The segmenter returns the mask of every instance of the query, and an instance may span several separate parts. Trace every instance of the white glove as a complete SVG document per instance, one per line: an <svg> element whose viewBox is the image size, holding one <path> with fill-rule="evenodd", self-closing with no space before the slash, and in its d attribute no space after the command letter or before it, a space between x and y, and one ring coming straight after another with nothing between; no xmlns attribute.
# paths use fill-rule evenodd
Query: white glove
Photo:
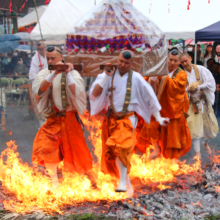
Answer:
<svg viewBox="0 0 220 220"><path fill-rule="evenodd" d="M157 76L153 76L155 77L150 77L150 81L155 83L158 78Z"/></svg>
<svg viewBox="0 0 220 220"><path fill-rule="evenodd" d="M55 71L52 72L52 73L48 75L45 79L47 82L52 83L52 82L55 77Z"/></svg>
<svg viewBox="0 0 220 220"><path fill-rule="evenodd" d="M164 126L169 123L170 119L169 121L169 118L165 118L161 117L160 113L158 110L157 112L153 112L154 118L155 116L156 121L158 121L161 126Z"/></svg>
<svg viewBox="0 0 220 220"><path fill-rule="evenodd" d="M71 72L68 72L66 76L67 80L67 85L69 86L75 84L75 82L71 74Z"/></svg>
<svg viewBox="0 0 220 220"><path fill-rule="evenodd" d="M103 75L105 76L101 79L99 79L101 80L97 83L103 88L106 83L107 83L111 76L108 76L105 72Z"/></svg>

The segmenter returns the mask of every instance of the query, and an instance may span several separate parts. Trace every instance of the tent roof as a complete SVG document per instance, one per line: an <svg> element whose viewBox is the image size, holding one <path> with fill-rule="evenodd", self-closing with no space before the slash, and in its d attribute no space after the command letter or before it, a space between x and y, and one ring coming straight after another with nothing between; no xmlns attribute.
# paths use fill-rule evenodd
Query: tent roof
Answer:
<svg viewBox="0 0 220 220"><path fill-rule="evenodd" d="M217 22L211 25L200 30L196 31L195 36L196 42L199 41L220 41L220 21Z"/></svg>
<svg viewBox="0 0 220 220"><path fill-rule="evenodd" d="M43 15L40 20L40 24L43 37L44 40L63 40L66 38L66 34L69 30L81 17L83 15L90 9L94 6L94 1L92 0L82 0L78 1L68 0L51 0L46 11ZM41 36L39 30L39 24L37 24L33 31L32 31L30 36L32 40L41 40Z"/></svg>
<svg viewBox="0 0 220 220"><path fill-rule="evenodd" d="M38 22L37 19L36 11L34 10L25 16L19 19L18 20L18 27L22 27L27 26L33 23L37 23ZM43 14L47 8L47 6L41 6L37 7L37 9L39 17L40 18Z"/></svg>
<svg viewBox="0 0 220 220"><path fill-rule="evenodd" d="M192 38L190 39L195 39L195 32L209 25L219 21L219 17L217 15L219 14L220 2L219 0L211 0L209 4L207 0L195 0L191 1L190 10L187 10L187 0L182 0L170 1L170 6L168 5L168 1L156 0L150 1L152 0L134 0L133 3L136 8L155 23L161 30L165 33L166 39L182 39L186 40ZM151 7L151 11L149 14L150 5L152 3ZM170 13L167 12L170 7Z"/></svg>

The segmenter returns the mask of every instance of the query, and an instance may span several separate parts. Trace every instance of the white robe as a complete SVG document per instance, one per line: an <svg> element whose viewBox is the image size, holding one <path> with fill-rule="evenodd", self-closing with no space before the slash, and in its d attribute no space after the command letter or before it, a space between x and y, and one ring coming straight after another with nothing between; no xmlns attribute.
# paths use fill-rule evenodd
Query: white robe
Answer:
<svg viewBox="0 0 220 220"><path fill-rule="evenodd" d="M32 81L36 78L37 74L42 70L48 67L46 57L44 57L39 54L41 62L42 66L43 65L41 69L40 64L40 63L38 55L38 53L36 53L32 58L31 64L29 72L29 80Z"/></svg>
<svg viewBox="0 0 220 220"><path fill-rule="evenodd" d="M75 95L73 95L71 91L67 85L67 82L66 85L67 103L69 104L66 111L69 111L76 110L82 115L86 108L86 95L85 90L84 81L80 75L77 71L73 70L71 73L75 83ZM50 89L50 85L48 88L40 97L38 94L41 83L46 77L51 72L47 69L43 69L45 70L40 71L34 81L32 85L32 89L38 104L37 103L37 107L40 113L42 113L46 110L47 110L51 103L48 103L49 99L48 97ZM56 75L52 82L53 86L52 95L55 106L61 111L63 108L62 109L61 88L61 80L62 74L57 74L59 75Z"/></svg>
<svg viewBox="0 0 220 220"><path fill-rule="evenodd" d="M205 110L204 106L204 102L205 101L201 100L198 105L199 111L198 115L194 113L194 109L192 104L190 104L188 112L189 117L187 119L188 124L191 135L191 139L199 139L203 137L206 140L210 139L209 136L207 132L203 127L207 127L207 122L204 122L203 116L208 113ZM210 107L209 111L213 111L211 105L214 105L215 97L214 93L216 89L216 84L214 78L209 70L203 66L197 65L200 77L201 83L200 87L204 92L209 103L211 104ZM193 83L193 82L197 82L195 72L193 68L192 69L190 74L187 70L185 70L187 74L187 78L189 85ZM191 95L191 96L195 98L199 98L201 94L198 90L195 94Z"/></svg>
<svg viewBox="0 0 220 220"><path fill-rule="evenodd" d="M202 66L198 65L197 65L200 77L201 83L201 85L206 96L211 105L213 105L215 100L215 94L214 94L216 89L216 85L215 80L211 72L206 68ZM191 82L197 82L195 73L194 68L192 68L191 73L186 70L185 71L187 74L187 78L189 85L193 83ZM195 97L199 97L200 95L200 90L193 95Z"/></svg>
<svg viewBox="0 0 220 220"><path fill-rule="evenodd" d="M153 112L161 110L161 107L154 92L152 88L144 79L141 74L137 73L138 72L133 71L132 80L131 94L130 103L128 106L128 111L134 111L144 118L144 120L148 123L150 122L150 118ZM93 83L90 90L91 116L96 114L105 109L107 110L110 105L109 95L112 94L108 90L111 86L112 76L106 83L103 88L101 95L95 98L92 94L96 84L98 84L103 77L105 73L103 73L98 75L96 80ZM113 86L116 88L113 92L113 101L115 108L116 112L121 112L123 108L126 92L126 86L128 77L128 73L127 73L121 77L117 69L114 78Z"/></svg>

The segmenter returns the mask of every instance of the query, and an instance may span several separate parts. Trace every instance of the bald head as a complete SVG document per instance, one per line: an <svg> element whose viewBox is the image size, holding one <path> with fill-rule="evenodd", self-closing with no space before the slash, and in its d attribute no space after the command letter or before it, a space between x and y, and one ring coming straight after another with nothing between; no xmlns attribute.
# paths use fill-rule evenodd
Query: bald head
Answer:
<svg viewBox="0 0 220 220"><path fill-rule="evenodd" d="M55 46L55 50L58 56L62 56L62 51L60 47Z"/></svg>
<svg viewBox="0 0 220 220"><path fill-rule="evenodd" d="M121 76L125 74L130 71L131 68L133 63L134 58L134 54L133 52L129 50L125 50L120 53L118 57L117 64L118 69Z"/></svg>
<svg viewBox="0 0 220 220"><path fill-rule="evenodd" d="M184 56L190 59L191 58L189 54L187 53L182 53L180 57L181 60L183 56Z"/></svg>
<svg viewBox="0 0 220 220"><path fill-rule="evenodd" d="M54 65L58 62L63 60L63 57L61 49L59 47L50 46L46 48L48 49L47 50L46 54L48 65L52 64Z"/></svg>
<svg viewBox="0 0 220 220"><path fill-rule="evenodd" d="M44 42L42 41L40 41L38 42L36 47L38 52L41 56L45 57L46 50L46 46Z"/></svg>
<svg viewBox="0 0 220 220"><path fill-rule="evenodd" d="M192 68L192 61L191 63L192 59L188 53L182 53L181 56L181 63L185 70L188 70L186 71L191 72Z"/></svg>
<svg viewBox="0 0 220 220"><path fill-rule="evenodd" d="M122 55L124 59L127 59L128 60L132 58L132 62L134 58L134 53L132 51L128 50L125 50L121 52L119 56Z"/></svg>

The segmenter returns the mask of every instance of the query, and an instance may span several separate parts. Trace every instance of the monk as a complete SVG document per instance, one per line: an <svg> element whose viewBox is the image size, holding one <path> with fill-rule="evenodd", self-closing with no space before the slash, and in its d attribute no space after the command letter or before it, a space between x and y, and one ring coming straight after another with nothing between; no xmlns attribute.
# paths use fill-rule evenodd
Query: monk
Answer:
<svg viewBox="0 0 220 220"><path fill-rule="evenodd" d="M92 168L92 157L86 144L82 128L82 123L78 114L82 115L86 108L86 96L84 82L79 73L73 69L73 65L67 62L68 68L66 71L49 71L48 69L44 69L38 73L32 85L32 89L34 93L37 103L38 110L46 115L47 119L43 126L39 130L34 140L33 147L32 161L40 165L45 166L51 175L54 187L58 187L57 168L57 164L63 160L65 171L70 172L84 173L88 171ZM60 48L51 46L47 48L46 56L48 65L54 64L64 65L63 61L63 56Z"/></svg>
<svg viewBox="0 0 220 220"><path fill-rule="evenodd" d="M105 108L106 113L102 127L102 147L101 170L105 173L120 178L118 187L114 190L117 192L126 192L128 188L128 193L132 195L133 191L128 174L129 174L131 166L130 161L135 147L136 139L135 129L137 124L137 118L136 113L142 116L146 122L150 122L150 117L152 113L160 124L165 126L170 120L161 117L159 112L161 108L159 103L152 88L143 78L140 74L132 70L132 66L134 55L131 51L126 50L121 52L117 61L117 68L107 69L101 74L99 74L97 78L91 86L90 93L91 115L97 114Z"/></svg>
<svg viewBox="0 0 220 220"><path fill-rule="evenodd" d="M162 117L168 117L170 120L169 126L165 127L160 126L153 116L151 117L151 121L149 125L145 123L144 124L138 136L138 141L136 147L141 153L145 153L147 146L152 144L154 148L148 159L154 159L161 154L166 158L175 159L179 159L183 155L190 150L191 145L191 141L190 132L187 123L186 119L189 106L188 96L186 92L187 80L187 76L186 72L179 68L180 60L180 55L177 49L175 48L169 52L168 63L168 69L169 73L167 76L159 77L150 77L149 82L152 86L162 107L161 114Z"/></svg>
<svg viewBox="0 0 220 220"><path fill-rule="evenodd" d="M188 114L189 116L187 120L191 134L192 144L196 153L196 156L201 160L200 146L200 142L203 137L203 141L202 144L205 148L206 151L210 156L212 152L208 144L209 140L217 136L219 130L218 123L213 111L212 104L214 106L216 85L215 80L211 72L206 68L202 66L192 64L192 58L186 53L181 54L181 63L185 70L187 74L188 85L187 90L188 95L190 102Z"/></svg>

